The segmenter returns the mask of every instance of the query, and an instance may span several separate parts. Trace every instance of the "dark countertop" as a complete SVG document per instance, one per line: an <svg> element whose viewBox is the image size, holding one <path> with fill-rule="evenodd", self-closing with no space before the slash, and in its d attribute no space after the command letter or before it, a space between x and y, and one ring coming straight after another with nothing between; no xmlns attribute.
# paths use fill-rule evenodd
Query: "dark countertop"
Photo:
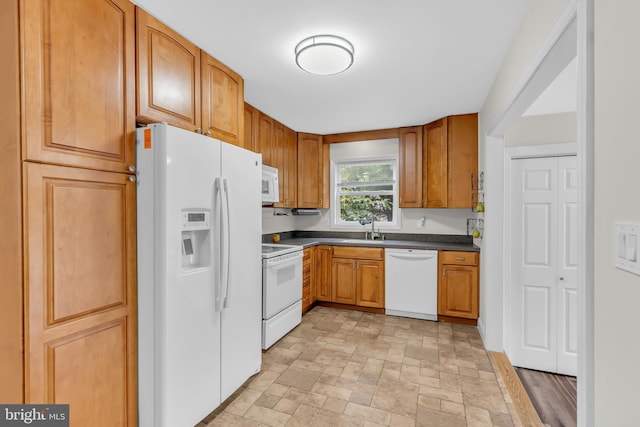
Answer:
<svg viewBox="0 0 640 427"><path fill-rule="evenodd" d="M343 237L329 237L321 234L317 235L300 237L286 233L282 233L280 244L298 245L305 247L309 247L319 245L344 246L379 247L388 248L415 249L447 250L454 251L480 252L480 248L471 242L447 241L425 241L413 240L409 235L407 240L401 239L402 235L396 233L393 238L382 240L366 240L359 238L353 238L347 234ZM267 242L271 240L264 239Z"/></svg>

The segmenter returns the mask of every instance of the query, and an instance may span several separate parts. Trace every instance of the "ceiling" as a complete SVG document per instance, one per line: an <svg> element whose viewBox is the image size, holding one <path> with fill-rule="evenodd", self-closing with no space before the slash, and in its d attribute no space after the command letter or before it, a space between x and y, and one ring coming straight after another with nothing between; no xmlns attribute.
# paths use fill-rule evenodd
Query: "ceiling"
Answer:
<svg viewBox="0 0 640 427"><path fill-rule="evenodd" d="M529 0L294 0L133 0L140 6L244 77L246 101L296 131L325 134L378 129L424 124L447 115L479 111L526 13ZM296 44L304 38L315 34L334 34L347 38L355 47L354 65L344 73L331 76L310 75L296 67L293 51Z"/></svg>

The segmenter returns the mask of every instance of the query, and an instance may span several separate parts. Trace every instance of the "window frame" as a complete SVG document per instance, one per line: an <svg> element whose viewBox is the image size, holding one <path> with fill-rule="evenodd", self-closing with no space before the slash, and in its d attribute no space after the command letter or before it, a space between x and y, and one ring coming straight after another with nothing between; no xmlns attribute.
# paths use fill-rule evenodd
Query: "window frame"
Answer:
<svg viewBox="0 0 640 427"><path fill-rule="evenodd" d="M344 158L335 160L331 160L331 196L332 200L331 207L331 228L338 228L364 230L370 229L371 224L362 225L357 221L343 221L340 217L341 208L340 201L340 188L339 171L341 165L356 165L377 164L381 163L386 164L391 164L393 168L393 181L374 181L379 184L392 184L392 189L391 194L394 200L392 209L394 221L388 222L375 222L375 229L397 230L401 228L401 212L399 206L399 188L398 184L399 174L399 156L395 155L383 155L385 156ZM347 183L352 185L357 183Z"/></svg>

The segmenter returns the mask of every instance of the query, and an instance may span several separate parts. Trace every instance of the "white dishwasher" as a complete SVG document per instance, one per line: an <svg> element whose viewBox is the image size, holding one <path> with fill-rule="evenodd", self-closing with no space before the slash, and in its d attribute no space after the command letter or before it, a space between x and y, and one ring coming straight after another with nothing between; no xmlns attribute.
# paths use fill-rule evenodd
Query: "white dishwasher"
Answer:
<svg viewBox="0 0 640 427"><path fill-rule="evenodd" d="M385 300L386 314L390 315L430 320L437 320L437 288L438 250L404 249L385 249Z"/></svg>

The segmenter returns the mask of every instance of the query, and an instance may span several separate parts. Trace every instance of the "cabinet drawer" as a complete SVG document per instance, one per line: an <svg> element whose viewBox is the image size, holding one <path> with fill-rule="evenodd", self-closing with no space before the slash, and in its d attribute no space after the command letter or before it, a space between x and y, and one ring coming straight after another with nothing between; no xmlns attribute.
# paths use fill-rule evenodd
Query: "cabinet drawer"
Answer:
<svg viewBox="0 0 640 427"><path fill-rule="evenodd" d="M334 246L333 249L333 257L342 258L372 259L379 260L384 260L384 248L356 247Z"/></svg>
<svg viewBox="0 0 640 427"><path fill-rule="evenodd" d="M303 262L308 261L310 262L311 258L311 248L305 248L303 251Z"/></svg>
<svg viewBox="0 0 640 427"><path fill-rule="evenodd" d="M303 308L306 308L311 302L311 292L310 287L307 287L303 288L302 296Z"/></svg>
<svg viewBox="0 0 640 427"><path fill-rule="evenodd" d="M449 251L440 251L439 255L440 257L440 262L443 264L468 265L477 266L479 261L479 252L471 252Z"/></svg>
<svg viewBox="0 0 640 427"><path fill-rule="evenodd" d="M311 273L311 262L309 261L304 261L303 264L303 275L310 275Z"/></svg>

